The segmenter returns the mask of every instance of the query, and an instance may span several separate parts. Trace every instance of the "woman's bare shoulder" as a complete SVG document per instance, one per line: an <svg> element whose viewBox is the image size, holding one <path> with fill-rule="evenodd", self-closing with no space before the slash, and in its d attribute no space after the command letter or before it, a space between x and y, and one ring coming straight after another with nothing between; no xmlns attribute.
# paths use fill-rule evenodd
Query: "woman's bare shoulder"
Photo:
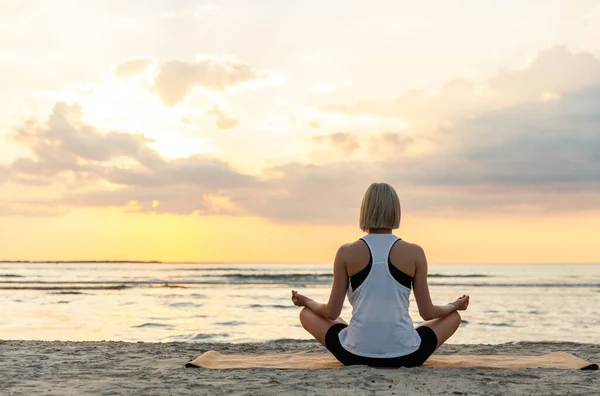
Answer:
<svg viewBox="0 0 600 396"><path fill-rule="evenodd" d="M351 255L357 252L360 252L367 249L367 248L364 242L359 239L355 241L346 243L341 246L340 245L339 252L341 253Z"/></svg>
<svg viewBox="0 0 600 396"><path fill-rule="evenodd" d="M398 249L405 253L410 253L416 256L419 256L424 255L424 250L419 244L403 240L399 240L394 246L394 250Z"/></svg>

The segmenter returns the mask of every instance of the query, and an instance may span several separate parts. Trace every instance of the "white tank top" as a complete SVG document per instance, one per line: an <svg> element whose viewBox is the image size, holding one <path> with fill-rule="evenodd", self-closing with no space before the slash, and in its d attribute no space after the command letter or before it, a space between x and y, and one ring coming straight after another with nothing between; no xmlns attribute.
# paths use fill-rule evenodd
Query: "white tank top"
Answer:
<svg viewBox="0 0 600 396"><path fill-rule="evenodd" d="M359 356L377 358L386 358L403 356L414 352L419 348L421 340L409 315L410 277L395 268L391 268L389 257L392 246L400 239L392 234L369 234L362 238L370 250L371 258L370 264L362 271L368 271L368 275L356 289L352 291L352 281L347 292L349 301L353 308L351 320L348 327L341 330L338 335L341 344L346 350ZM403 285L393 276L391 271L404 278Z"/></svg>

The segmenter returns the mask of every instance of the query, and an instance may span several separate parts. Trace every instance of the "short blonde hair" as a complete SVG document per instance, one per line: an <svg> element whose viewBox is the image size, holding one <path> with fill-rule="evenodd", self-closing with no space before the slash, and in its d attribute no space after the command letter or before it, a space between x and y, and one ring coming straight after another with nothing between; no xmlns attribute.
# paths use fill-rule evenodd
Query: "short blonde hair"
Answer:
<svg viewBox="0 0 600 396"><path fill-rule="evenodd" d="M361 205L359 223L361 230L367 232L371 229L375 229L379 228L386 229L399 229L401 213L400 202L397 194L394 188L390 185L386 183L373 183L368 188L363 197Z"/></svg>

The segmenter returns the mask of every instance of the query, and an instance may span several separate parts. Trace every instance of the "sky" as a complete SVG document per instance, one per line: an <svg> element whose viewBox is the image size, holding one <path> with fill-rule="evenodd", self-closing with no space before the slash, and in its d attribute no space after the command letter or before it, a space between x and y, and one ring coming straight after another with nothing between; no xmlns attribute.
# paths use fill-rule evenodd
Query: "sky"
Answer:
<svg viewBox="0 0 600 396"><path fill-rule="evenodd" d="M338 247L361 236L357 219L362 195L371 182L388 182L397 189L402 205L402 224L396 234L423 247L432 263L555 263L600 262L597 228L600 223L600 1L405 1L339 2L146 0L142 1L0 0L0 260L147 260L201 262L331 262Z"/></svg>

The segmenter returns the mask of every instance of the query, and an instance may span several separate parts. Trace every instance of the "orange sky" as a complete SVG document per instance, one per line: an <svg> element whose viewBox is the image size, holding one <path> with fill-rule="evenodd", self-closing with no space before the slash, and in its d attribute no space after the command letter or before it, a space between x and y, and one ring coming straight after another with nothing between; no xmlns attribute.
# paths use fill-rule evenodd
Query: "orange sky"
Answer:
<svg viewBox="0 0 600 396"><path fill-rule="evenodd" d="M205 261L210 262L264 262L331 263L338 246L362 235L356 226L339 226L277 225L258 218L236 217L215 217L121 214L116 211L97 211L86 210L55 218L4 219L0 235L4 260L151 260L183 262ZM485 219L450 219L444 220L412 217L406 218L397 234L407 240L416 242L424 246L430 263L561 263L598 262L597 217L587 215L569 217Z"/></svg>
<svg viewBox="0 0 600 396"><path fill-rule="evenodd" d="M397 188L404 209L400 236L423 245L432 263L600 262L600 247L595 238L600 220L600 125L597 106L600 98L600 11L597 1L468 2L468 11L442 0L426 6L407 1L347 2L341 10L337 3L267 1L258 6L250 2L168 2L153 0L141 3L106 0L91 7L85 2L67 0L63 2L5 2L0 17L0 75L4 76L0 99L0 260L133 260L251 262L330 262L338 246L361 235L355 223L362 194L372 181L389 182Z"/></svg>

